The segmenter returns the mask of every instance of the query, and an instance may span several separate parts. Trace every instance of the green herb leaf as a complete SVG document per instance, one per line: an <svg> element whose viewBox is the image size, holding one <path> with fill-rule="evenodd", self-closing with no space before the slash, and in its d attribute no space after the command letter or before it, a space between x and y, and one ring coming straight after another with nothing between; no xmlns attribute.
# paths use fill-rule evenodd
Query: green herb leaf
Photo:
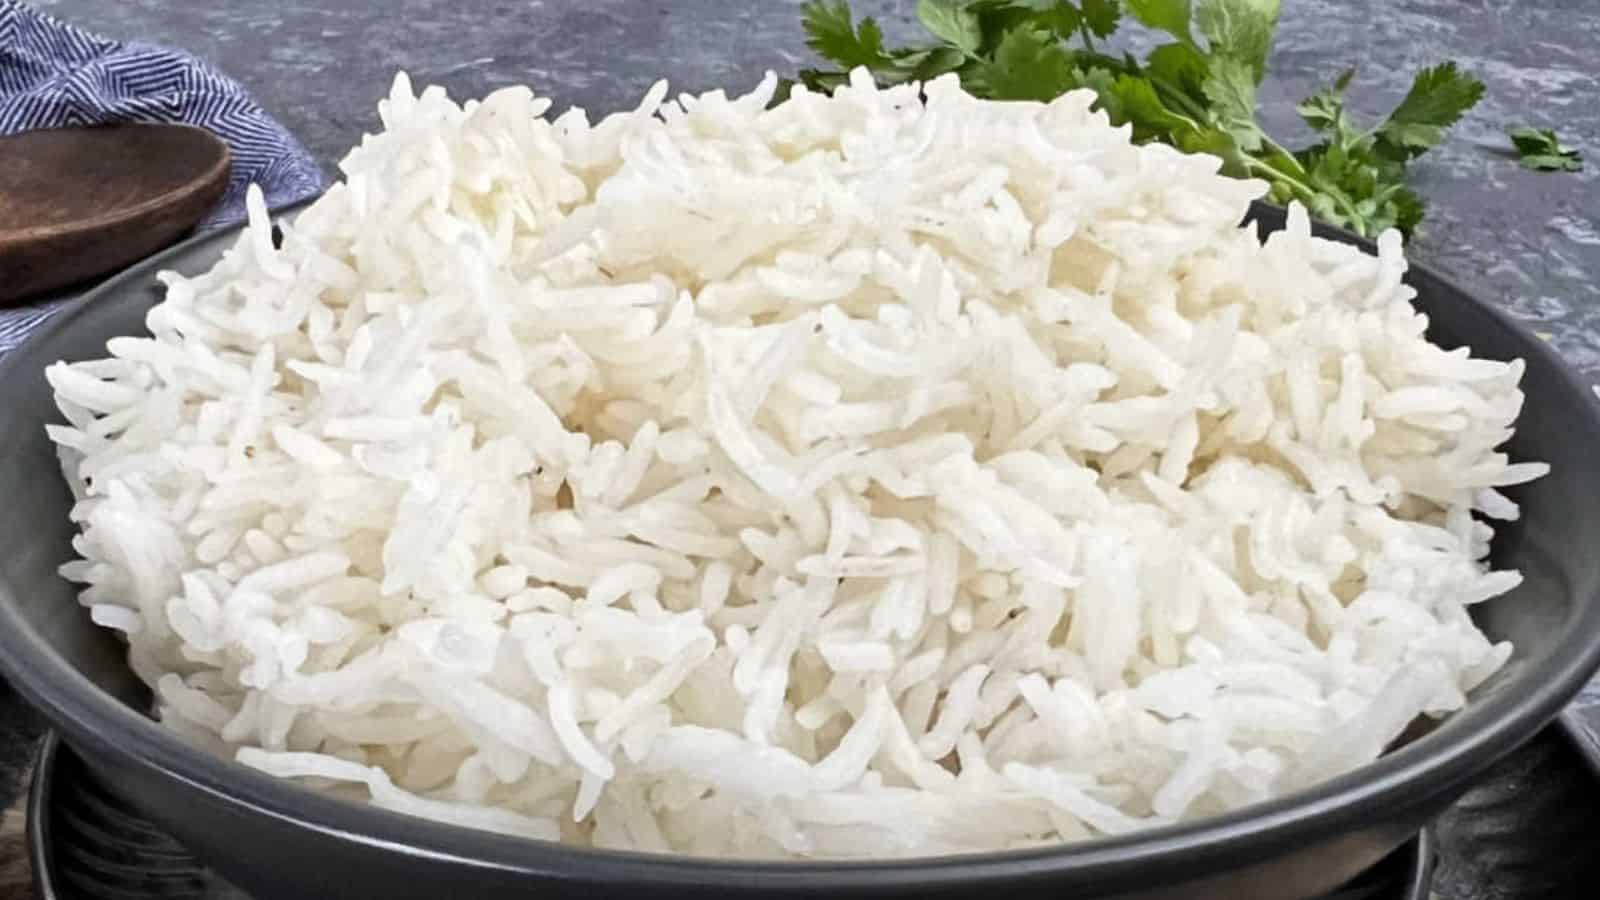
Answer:
<svg viewBox="0 0 1600 900"><path fill-rule="evenodd" d="M1349 124L1344 112L1344 94L1355 73L1355 69L1348 69L1337 78L1332 87L1305 100L1296 106L1297 111L1305 122L1314 130L1320 132L1334 131L1341 132L1348 130Z"/></svg>
<svg viewBox="0 0 1600 900"><path fill-rule="evenodd" d="M979 70L991 97L995 99L1047 101L1072 88L1080 80L1074 76L1072 56L1063 48L1050 31L1036 26L1027 26L1008 32L996 48L993 61Z"/></svg>
<svg viewBox="0 0 1600 900"><path fill-rule="evenodd" d="M1103 106L1111 117L1114 124L1132 123L1135 140L1140 142L1172 136L1187 132L1196 133L1201 130L1198 123L1169 109L1164 104L1150 80L1129 75L1122 75L1115 78L1108 91L1102 94Z"/></svg>
<svg viewBox="0 0 1600 900"><path fill-rule="evenodd" d="M915 63L910 72L910 80L926 81L958 69L967 61L967 55L956 47L939 47L929 50L925 56Z"/></svg>
<svg viewBox="0 0 1600 900"><path fill-rule="evenodd" d="M1075 4L1062 0L1034 13L1032 17L1033 21L1051 30L1060 38L1064 40L1071 39L1084 26L1083 13Z"/></svg>
<svg viewBox="0 0 1600 900"><path fill-rule="evenodd" d="M1263 76L1279 12L1280 0L1199 0L1195 13L1197 28L1207 38L1212 53L1244 62L1253 74L1253 83L1259 83Z"/></svg>
<svg viewBox="0 0 1600 900"><path fill-rule="evenodd" d="M848 77L845 73L815 69L803 69L799 72L798 81L811 91L830 94L838 87L848 83Z"/></svg>
<svg viewBox="0 0 1600 900"><path fill-rule="evenodd" d="M1066 0L968 0L968 7L977 19L982 36L977 56L989 58L1007 34L1018 27L1031 26L1043 27L1062 39L1070 39L1079 34L1083 21L1077 6Z"/></svg>
<svg viewBox="0 0 1600 900"><path fill-rule="evenodd" d="M1508 134L1518 155L1521 166L1536 171L1581 171L1583 164L1578 150L1562 146L1553 130L1520 127L1508 129Z"/></svg>
<svg viewBox="0 0 1600 900"><path fill-rule="evenodd" d="M1454 62L1450 61L1419 72L1406 96L1377 130L1381 150L1388 156L1404 160L1421 154L1441 141L1446 129L1460 119L1463 114L1481 99L1485 89L1482 82L1459 69Z"/></svg>
<svg viewBox="0 0 1600 900"><path fill-rule="evenodd" d="M1203 85L1208 75L1206 56L1190 45L1179 43L1161 45L1150 52L1145 67L1151 78L1170 84L1174 88L1197 98L1203 98Z"/></svg>
<svg viewBox="0 0 1600 900"><path fill-rule="evenodd" d="M918 18L927 30L947 43L967 53L975 52L979 47L983 37L977 17L969 7L967 0L919 0L916 9Z"/></svg>
<svg viewBox="0 0 1600 900"><path fill-rule="evenodd" d="M821 56L836 63L847 70L859 66L876 67L892 62L884 49L882 32L873 18L865 18L856 27L848 3L842 0L816 0L802 6L802 20L807 36L807 45Z"/></svg>
<svg viewBox="0 0 1600 900"><path fill-rule="evenodd" d="M1554 131L1550 129L1539 129L1531 127L1515 127L1506 130L1518 154L1545 154L1557 152L1559 141Z"/></svg>
<svg viewBox="0 0 1600 900"><path fill-rule="evenodd" d="M1080 7L1084 25L1097 37L1108 37L1116 31L1121 17L1120 0L1081 0Z"/></svg>
<svg viewBox="0 0 1600 900"><path fill-rule="evenodd" d="M1402 187L1395 191L1391 202L1397 211L1393 225L1406 235L1412 234L1423 218L1423 206L1421 200L1414 192L1407 188Z"/></svg>
<svg viewBox="0 0 1600 900"><path fill-rule="evenodd" d="M1251 152L1261 149L1265 137L1255 119L1256 98L1255 81L1246 63L1240 60L1224 56L1213 56L1208 65L1208 74L1203 86L1205 97L1211 102L1214 122L1235 140L1242 149Z"/></svg>
<svg viewBox="0 0 1600 900"><path fill-rule="evenodd" d="M781 78L778 82L772 99L769 103L768 108L772 108L788 100L794 87L797 83L797 79L785 78Z"/></svg>
<svg viewBox="0 0 1600 900"><path fill-rule="evenodd" d="M1581 158L1577 157L1574 150L1573 155L1531 155L1520 158L1519 162L1525 168L1535 171L1581 171L1582 167Z"/></svg>
<svg viewBox="0 0 1600 900"><path fill-rule="evenodd" d="M1113 123L1131 125L1135 141L1160 141L1186 151L1220 156L1225 174L1265 179L1272 201L1304 203L1315 217L1368 236L1393 226L1410 235L1422 220L1421 200L1405 186L1406 164L1442 139L1445 130L1482 96L1483 85L1450 62L1421 71L1405 98L1379 126L1366 131L1353 123L1343 97L1355 73L1345 71L1327 88L1302 101L1296 109L1318 136L1317 144L1291 152L1267 135L1256 118L1258 85L1263 77L1282 0L919 0L917 15L934 40L920 46L886 48L879 27L869 18L856 23L845 0L811 0L802 10L809 45L845 71L803 70L798 77L813 90L830 91L847 82L849 68L866 65L880 84L896 84L955 72L965 89L981 98L1047 101L1072 88L1089 88ZM1560 145L1552 132L1517 128L1510 134L1524 166L1538 170L1576 169L1581 163L1576 152ZM1145 59L1102 52L1094 42L1115 32L1125 12L1144 27L1172 36L1174 41L1154 48Z"/></svg>
<svg viewBox="0 0 1600 900"><path fill-rule="evenodd" d="M1126 0L1129 11L1139 22L1147 26L1167 33L1186 43L1193 43L1190 27L1191 13L1191 0Z"/></svg>

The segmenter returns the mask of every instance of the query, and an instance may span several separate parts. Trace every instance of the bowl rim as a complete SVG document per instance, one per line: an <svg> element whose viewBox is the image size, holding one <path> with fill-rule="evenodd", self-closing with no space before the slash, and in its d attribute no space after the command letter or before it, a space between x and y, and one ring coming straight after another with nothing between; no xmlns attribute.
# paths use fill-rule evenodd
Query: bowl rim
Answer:
<svg viewBox="0 0 1600 900"><path fill-rule="evenodd" d="M295 782L271 776L186 743L149 717L102 690L66 661L20 613L9 575L0 564L0 671L61 730L68 743L202 793L212 801L337 840L490 872L534 874L575 883L610 882L686 886L757 877L773 888L974 886L988 881L1092 876L1097 883L1148 880L1179 867L1265 859L1280 849L1330 837L1376 810L1408 811L1471 777L1546 725L1600 664L1600 596L1579 605L1569 626L1539 665L1527 667L1509 683L1519 690L1497 690L1451 715L1470 727L1441 729L1343 775L1222 814L1120 835L1028 849L882 860L739 860L582 847L488 832L427 820L316 792ZM1504 312L1425 264L1408 259L1408 277L1421 276L1476 307L1519 346L1519 357L1552 370L1562 390L1580 401L1578 420L1600 433L1600 402L1558 354ZM41 347L59 338L91 307L146 287L154 274L178 258L227 246L244 227L232 226L192 238L125 270L61 309L26 342ZM28 376L21 364L30 357L20 346L0 362L0 382ZM1320 224L1315 233L1373 250L1372 241ZM1282 208L1256 203L1245 220L1282 215ZM309 205L309 201L273 213L278 220Z"/></svg>

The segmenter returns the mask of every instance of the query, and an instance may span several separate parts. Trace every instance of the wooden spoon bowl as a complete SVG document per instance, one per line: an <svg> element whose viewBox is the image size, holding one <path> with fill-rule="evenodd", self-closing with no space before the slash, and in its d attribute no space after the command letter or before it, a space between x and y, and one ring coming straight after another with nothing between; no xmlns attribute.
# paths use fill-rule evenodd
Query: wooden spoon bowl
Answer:
<svg viewBox="0 0 1600 900"><path fill-rule="evenodd" d="M167 246L193 227L220 199L229 181L230 156L227 144L207 131L184 125L129 124L35 131L0 138L0 262L0 306L112 272Z"/></svg>

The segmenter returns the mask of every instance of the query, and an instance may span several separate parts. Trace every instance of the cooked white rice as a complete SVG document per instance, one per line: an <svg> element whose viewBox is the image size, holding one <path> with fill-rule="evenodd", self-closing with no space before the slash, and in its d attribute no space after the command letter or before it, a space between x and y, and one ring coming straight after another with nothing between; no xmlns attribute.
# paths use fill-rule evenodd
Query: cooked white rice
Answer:
<svg viewBox="0 0 1600 900"><path fill-rule="evenodd" d="M160 721L190 739L265 771L419 816L577 844L720 856L876 857L1007 848L1125 832L1244 805L1369 762L1417 716L1446 714L1509 656L1471 623L1468 607L1516 586L1518 574L1486 570L1491 519L1518 514L1499 489L1545 472L1497 453L1519 412L1521 367L1430 345L1411 298L1398 234L1384 234L1376 257L1310 236L1303 210L1267 241L1237 223L1262 184L1219 177L1217 159L1132 143L1077 91L1048 104L976 101L951 78L880 91L860 72L831 99L803 91L771 110L772 78L746 96L667 97L659 83L636 110L591 125L579 109L547 121L548 102L519 87L458 107L437 87L415 95L403 74L380 109L385 129L345 158L345 179L273 240L259 193L239 244L207 275L166 275L167 299L147 317L153 338L115 338L108 359L49 369L66 425L51 428L75 491L79 560L64 567L97 622L127 634L131 667L154 689Z"/></svg>

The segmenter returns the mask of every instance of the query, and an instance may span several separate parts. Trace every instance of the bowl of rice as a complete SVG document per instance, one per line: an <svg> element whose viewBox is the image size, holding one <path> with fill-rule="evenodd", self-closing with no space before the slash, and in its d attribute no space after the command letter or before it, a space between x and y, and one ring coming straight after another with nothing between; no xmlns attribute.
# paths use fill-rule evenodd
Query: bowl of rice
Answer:
<svg viewBox="0 0 1600 900"><path fill-rule="evenodd" d="M138 266L79 301L0 366L0 664L100 778L238 884L263 896L509 897L556 889L648 897L841 896L1310 897L1333 889L1408 839L1486 767L1546 724L1600 663L1600 470L1597 404L1543 343L1440 275L1408 262L1395 232L1365 243L1256 202L1265 186L1218 175L1218 159L1132 142L1078 91L1046 104L978 101L951 77L881 90L859 72L830 98L798 89L776 105L771 77L749 94L669 97L660 83L632 110L593 122L518 87L463 104L400 78L334 189L276 221L252 192L248 223Z"/></svg>

